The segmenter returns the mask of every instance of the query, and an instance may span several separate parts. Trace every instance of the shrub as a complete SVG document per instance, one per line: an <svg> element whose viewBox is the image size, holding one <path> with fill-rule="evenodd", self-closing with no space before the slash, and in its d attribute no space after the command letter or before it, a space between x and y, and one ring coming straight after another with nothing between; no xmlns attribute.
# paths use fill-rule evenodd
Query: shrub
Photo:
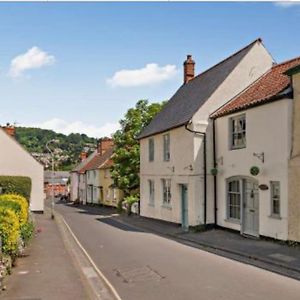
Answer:
<svg viewBox="0 0 300 300"><path fill-rule="evenodd" d="M30 240L33 236L34 230L34 224L31 220L20 227L20 231L21 237L25 244L26 246Z"/></svg>
<svg viewBox="0 0 300 300"><path fill-rule="evenodd" d="M13 210L4 207L0 207L0 235L2 242L2 249L3 253L8 254L12 256L16 256L18 252L19 230L20 230L18 217Z"/></svg>
<svg viewBox="0 0 300 300"><path fill-rule="evenodd" d="M30 200L31 186L31 180L29 177L19 176L0 176L0 186L2 189L2 193L17 194L21 195L27 199L28 202Z"/></svg>
<svg viewBox="0 0 300 300"><path fill-rule="evenodd" d="M23 197L19 195L13 194L2 194L4 195L0 195L0 205L3 206L2 203L4 203L4 205L8 205L9 207L13 209L18 216L20 225L21 225L25 224L28 220L28 204L27 200ZM9 202L14 204L8 204ZM18 205L18 209L17 207ZM14 208L15 206L15 210Z"/></svg>
<svg viewBox="0 0 300 300"><path fill-rule="evenodd" d="M124 200L126 204L128 216L129 215L131 214L132 205L137 202L139 201L139 197L136 195L131 195L126 197L125 196Z"/></svg>
<svg viewBox="0 0 300 300"><path fill-rule="evenodd" d="M122 213L123 209L122 207L123 201L124 200L119 200L117 204L117 211L120 213Z"/></svg>

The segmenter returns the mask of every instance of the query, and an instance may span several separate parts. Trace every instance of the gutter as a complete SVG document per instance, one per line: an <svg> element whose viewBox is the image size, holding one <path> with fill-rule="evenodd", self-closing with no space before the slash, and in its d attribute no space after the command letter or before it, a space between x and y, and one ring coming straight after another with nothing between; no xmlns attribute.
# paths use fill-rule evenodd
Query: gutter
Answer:
<svg viewBox="0 0 300 300"><path fill-rule="evenodd" d="M203 158L204 176L204 182L203 180L204 186L203 184L204 192L204 226L206 226L207 222L207 169L206 148L206 134L205 132L195 131L187 127L190 123L190 122L185 124L185 128L186 130L195 134L199 134L199 135L203 136Z"/></svg>

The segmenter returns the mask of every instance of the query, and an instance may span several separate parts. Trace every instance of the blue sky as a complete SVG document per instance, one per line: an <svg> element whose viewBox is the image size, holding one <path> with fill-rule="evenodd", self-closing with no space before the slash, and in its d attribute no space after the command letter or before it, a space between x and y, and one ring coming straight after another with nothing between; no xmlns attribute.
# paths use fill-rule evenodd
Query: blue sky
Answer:
<svg viewBox="0 0 300 300"><path fill-rule="evenodd" d="M20 125L31 125L54 129L66 133L77 131L96 136L108 135L116 128L118 121L130 107L134 106L138 99L148 99L152 102L169 99L182 83L182 64L187 54L192 54L196 62L197 73L201 72L261 36L262 40L277 62L300 56L300 5L281 5L270 3L80 3L0 3L0 124L16 122Z"/></svg>

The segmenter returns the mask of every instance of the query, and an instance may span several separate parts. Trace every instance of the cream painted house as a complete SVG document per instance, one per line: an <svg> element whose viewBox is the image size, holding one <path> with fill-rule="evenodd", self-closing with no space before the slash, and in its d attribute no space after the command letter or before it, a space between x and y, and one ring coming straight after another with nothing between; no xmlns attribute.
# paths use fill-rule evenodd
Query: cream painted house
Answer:
<svg viewBox="0 0 300 300"><path fill-rule="evenodd" d="M258 80L212 115L215 129L216 179L217 225L240 231L243 235L257 236L265 236L282 240L293 240L300 241L300 206L299 202L300 188L300 165L299 161L300 149L300 99L299 95L300 87L300 57L274 66ZM294 80L290 80L288 73L292 76Z"/></svg>
<svg viewBox="0 0 300 300"><path fill-rule="evenodd" d="M209 120L210 114L226 103L269 70L273 63L273 59L265 48L260 38L214 66L194 77L194 62L189 55L184 64L184 83L169 101L163 109L142 132L139 137L141 150L140 159L141 163L140 170L140 212L142 216L159 219L180 224L185 228L191 226L213 224L215 220L214 207L214 178L210 173L210 169L214 166L212 137L213 133L212 124Z"/></svg>
<svg viewBox="0 0 300 300"><path fill-rule="evenodd" d="M45 199L44 190L44 170L42 165L37 161L15 140L14 135L14 127L9 126L3 129L0 126L0 176L25 176L30 178L32 187L31 189L30 202L30 210L34 212L44 212L44 197Z"/></svg>
<svg viewBox="0 0 300 300"><path fill-rule="evenodd" d="M101 204L109 206L117 207L119 201L123 199L123 192L117 188L114 184L113 180L111 177L110 169L113 163L112 159L113 153L110 158L103 164L99 167L100 173L100 177L101 199Z"/></svg>

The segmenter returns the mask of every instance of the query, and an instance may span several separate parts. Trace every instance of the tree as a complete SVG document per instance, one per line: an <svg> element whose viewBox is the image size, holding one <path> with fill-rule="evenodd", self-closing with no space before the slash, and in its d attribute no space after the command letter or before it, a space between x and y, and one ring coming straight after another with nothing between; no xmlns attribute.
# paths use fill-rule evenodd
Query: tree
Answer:
<svg viewBox="0 0 300 300"><path fill-rule="evenodd" d="M116 186L124 192L125 196L139 194L139 181L140 159L140 148L139 141L136 139L138 135L150 122L153 118L162 108L165 102L148 104L150 103L146 100L140 100L136 103L135 107L128 110L123 119L120 120L121 129L117 130L113 136L115 148L113 159L114 163L111 170L112 177Z"/></svg>

